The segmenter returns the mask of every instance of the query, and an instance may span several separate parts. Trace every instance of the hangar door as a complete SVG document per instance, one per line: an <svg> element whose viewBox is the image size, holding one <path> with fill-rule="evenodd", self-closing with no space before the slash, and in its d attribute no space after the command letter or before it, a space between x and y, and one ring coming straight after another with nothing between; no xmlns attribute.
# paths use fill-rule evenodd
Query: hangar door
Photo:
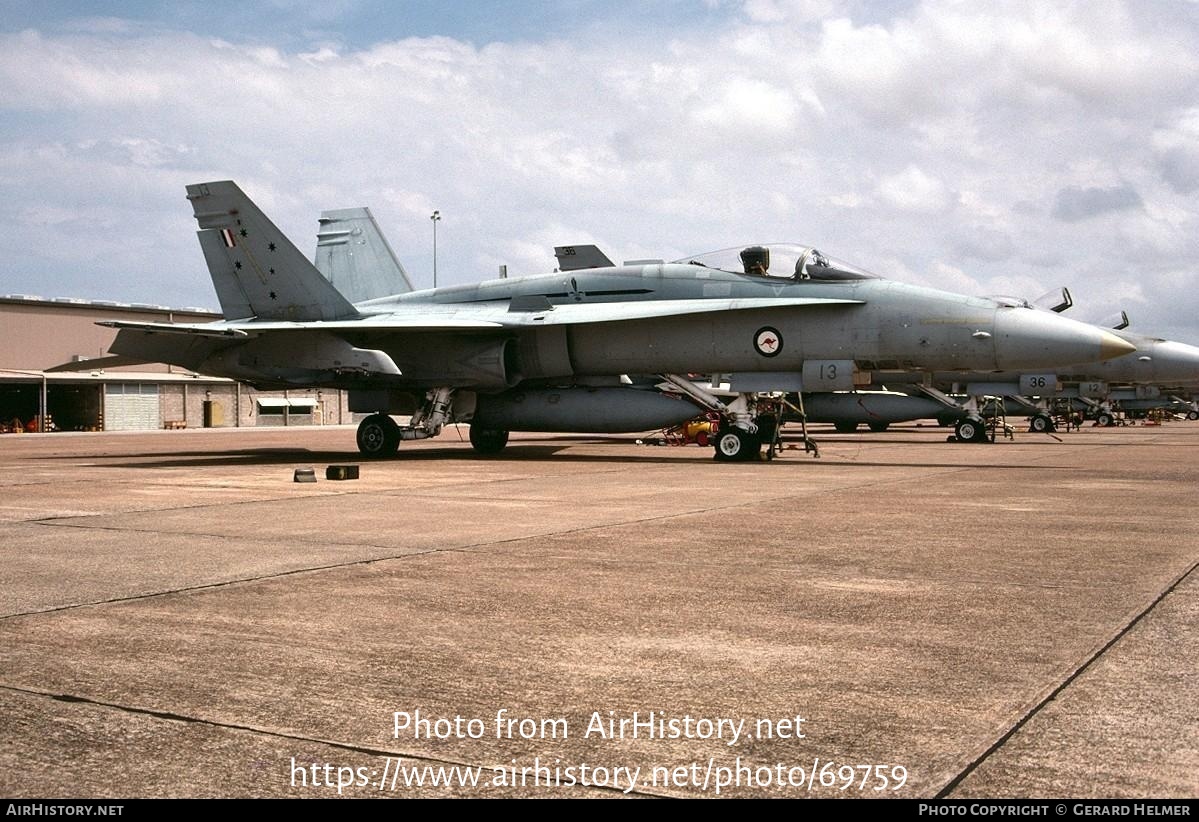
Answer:
<svg viewBox="0 0 1199 822"><path fill-rule="evenodd" d="M108 431L156 429L160 427L160 408L157 384L126 383L106 384L105 391L104 416L104 429Z"/></svg>

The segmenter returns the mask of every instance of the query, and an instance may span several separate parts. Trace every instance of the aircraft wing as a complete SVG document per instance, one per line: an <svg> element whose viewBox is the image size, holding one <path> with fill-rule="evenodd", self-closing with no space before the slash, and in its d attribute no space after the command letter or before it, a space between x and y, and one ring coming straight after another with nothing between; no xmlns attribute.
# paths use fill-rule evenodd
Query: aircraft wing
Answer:
<svg viewBox="0 0 1199 822"><path fill-rule="evenodd" d="M430 331L496 330L553 325L576 325L668 317L704 313L787 307L808 307L863 304L861 300L817 298L723 298L553 304L543 297L514 298L511 302L452 304L415 302L398 303L386 312L353 319L326 321L234 320L200 324L178 324L123 321L106 321L97 324L120 329L132 329L148 333L181 334L215 338L241 338L271 331L321 330L334 332L357 331Z"/></svg>

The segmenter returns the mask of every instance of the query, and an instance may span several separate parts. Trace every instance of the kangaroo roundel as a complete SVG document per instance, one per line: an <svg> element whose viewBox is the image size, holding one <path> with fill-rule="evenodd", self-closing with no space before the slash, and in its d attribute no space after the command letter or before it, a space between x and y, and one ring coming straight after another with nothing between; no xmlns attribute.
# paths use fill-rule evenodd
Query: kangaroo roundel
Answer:
<svg viewBox="0 0 1199 822"><path fill-rule="evenodd" d="M766 357L772 357L776 356L781 352L783 345L782 337L778 330L770 326L766 326L755 332L754 341L754 346L758 353Z"/></svg>

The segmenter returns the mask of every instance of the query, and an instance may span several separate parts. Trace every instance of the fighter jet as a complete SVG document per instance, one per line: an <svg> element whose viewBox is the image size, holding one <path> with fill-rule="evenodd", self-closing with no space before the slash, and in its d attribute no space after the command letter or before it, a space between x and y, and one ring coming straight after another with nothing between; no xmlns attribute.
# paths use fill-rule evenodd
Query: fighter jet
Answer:
<svg viewBox="0 0 1199 822"><path fill-rule="evenodd" d="M199 227L198 236L225 318L208 324L106 323L120 330L109 351L118 357L176 364L198 372L239 379L261 387L316 386L348 389L351 411L371 414L358 427L357 444L365 456L390 456L402 441L436 436L448 422L469 422L471 443L478 452L493 453L505 447L509 431L628 432L671 426L711 409L723 420L714 444L718 460L746 459L758 453L771 428L760 405L759 390L842 390L869 379L869 369L975 370L1048 368L1063 362L1102 360L1129 352L1134 346L1109 333L1053 314L884 280L804 246L746 246L669 263L646 262L414 291L354 302L320 273L231 180L186 187ZM698 389L685 375L692 372L730 374L736 398L729 402ZM626 383L625 374L651 374L678 387L684 398ZM392 416L411 416L402 427Z"/></svg>
<svg viewBox="0 0 1199 822"><path fill-rule="evenodd" d="M1036 433L1052 433L1054 424L1047 402L1054 398L1069 398L1105 426L1114 420L1113 403L1130 412L1167 406L1193 419L1199 419L1199 408L1173 395L1199 389L1199 347L1116 329L1115 333L1137 348L1135 352L1100 362L1061 366L1052 370L915 373L874 373L875 384L863 390L804 395L802 405L807 422L832 423L838 432L851 433L863 424L873 431L884 431L891 423L932 418L945 425L954 424L957 442L989 442L983 417L995 412L995 405L982 402L983 397L1002 398L1005 416L1030 417L1029 430Z"/></svg>
<svg viewBox="0 0 1199 822"><path fill-rule="evenodd" d="M987 395L1014 399L1017 412L1031 416L1030 428L1034 431L1052 431L1052 421L1040 403L1031 402L1028 398L1073 398L1092 408L1100 424L1110 424L1112 403L1124 403L1129 411L1139 405L1149 407L1162 398L1163 392L1190 391L1199 385L1199 347L1120 329L1112 332L1136 348L1135 352L1104 361L1060 366L1051 370L991 373L936 372L932 376L932 385L944 391L976 397ZM958 431L959 440L970 441Z"/></svg>

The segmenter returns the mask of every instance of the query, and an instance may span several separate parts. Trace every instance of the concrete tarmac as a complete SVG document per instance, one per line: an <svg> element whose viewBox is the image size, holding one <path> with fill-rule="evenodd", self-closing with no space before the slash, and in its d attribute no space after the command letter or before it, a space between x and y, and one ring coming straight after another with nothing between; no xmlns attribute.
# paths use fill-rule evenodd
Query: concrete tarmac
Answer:
<svg viewBox="0 0 1199 822"><path fill-rule="evenodd" d="M359 461L352 427L3 436L0 454L0 795L11 797L326 797L333 796L1194 797L1199 794L1199 638L1198 423L1172 423L1044 435L1023 434L989 445L947 443L945 428L902 426L882 434L818 433L819 459L793 449L771 463L716 464L709 448L637 446L631 437L516 436L499 456L479 458L454 428L436 440L404 444L395 460ZM361 464L358 481L326 481L327 464ZM293 483L294 468L315 467L316 484Z"/></svg>

